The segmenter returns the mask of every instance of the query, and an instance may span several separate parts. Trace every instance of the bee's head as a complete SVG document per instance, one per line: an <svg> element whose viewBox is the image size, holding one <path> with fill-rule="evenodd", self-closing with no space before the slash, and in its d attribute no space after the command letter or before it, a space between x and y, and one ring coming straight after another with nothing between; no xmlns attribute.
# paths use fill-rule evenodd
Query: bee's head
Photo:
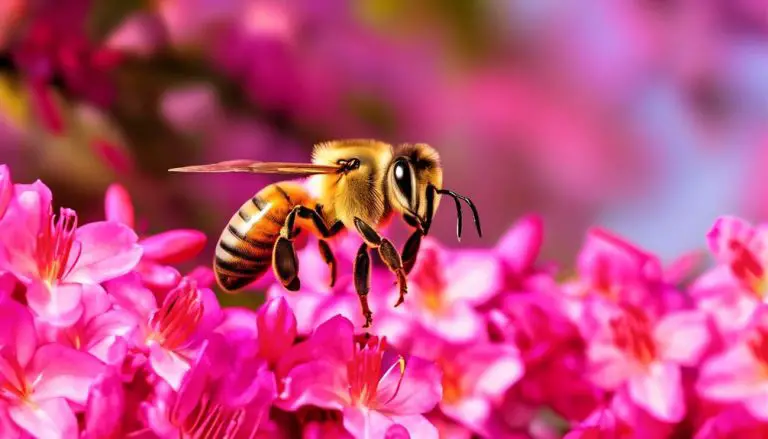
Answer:
<svg viewBox="0 0 768 439"><path fill-rule="evenodd" d="M420 143L418 144L400 144L395 149L393 159L389 167L386 178L387 196L394 210L411 219L421 227L425 234L428 232L432 218L439 204L439 195L434 189L442 187L442 171L439 155L435 149L428 145Z"/></svg>

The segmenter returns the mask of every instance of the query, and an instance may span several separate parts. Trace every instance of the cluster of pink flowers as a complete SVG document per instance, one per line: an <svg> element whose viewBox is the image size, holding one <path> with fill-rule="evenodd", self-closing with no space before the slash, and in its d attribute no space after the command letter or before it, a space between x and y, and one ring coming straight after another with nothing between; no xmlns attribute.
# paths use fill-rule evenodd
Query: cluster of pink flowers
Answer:
<svg viewBox="0 0 768 439"><path fill-rule="evenodd" d="M105 220L81 225L75 212L65 208L54 211L51 191L41 182L13 184L8 167L0 166L0 430L3 438L239 438L278 437L447 438L664 437L733 438L768 434L768 309L763 300L768 289L768 229L731 217L720 217L707 237L716 265L697 277L695 253L666 267L653 255L602 229L590 230L572 276L559 276L554 266L537 263L544 227L536 215L520 219L492 250L450 250L427 238L409 279L410 289L404 306L395 309L396 292L389 271L378 266L373 271L371 304L375 314L375 325L366 333L350 277L353 254L359 239L350 234L335 243L340 275L334 287L329 287L327 268L311 242L299 252L303 290L293 294L269 285L267 301L257 310L220 306L212 289L211 269L201 266L185 273L173 267L191 259L205 248L206 236L194 230L174 230L150 236L136 235L132 202L121 185L110 186L105 199Z"/></svg>

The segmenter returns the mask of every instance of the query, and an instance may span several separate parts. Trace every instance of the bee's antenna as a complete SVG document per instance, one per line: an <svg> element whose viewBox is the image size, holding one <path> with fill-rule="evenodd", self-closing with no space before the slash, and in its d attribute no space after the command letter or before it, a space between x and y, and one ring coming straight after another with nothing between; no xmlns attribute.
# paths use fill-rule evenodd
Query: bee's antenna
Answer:
<svg viewBox="0 0 768 439"><path fill-rule="evenodd" d="M461 239L463 217L462 219L462 210L459 199L466 202L472 210L474 222L479 236L482 237L482 230L481 228L479 214L473 202L469 198L446 189L440 189L435 191L438 193L451 196L454 200L457 211L457 239Z"/></svg>

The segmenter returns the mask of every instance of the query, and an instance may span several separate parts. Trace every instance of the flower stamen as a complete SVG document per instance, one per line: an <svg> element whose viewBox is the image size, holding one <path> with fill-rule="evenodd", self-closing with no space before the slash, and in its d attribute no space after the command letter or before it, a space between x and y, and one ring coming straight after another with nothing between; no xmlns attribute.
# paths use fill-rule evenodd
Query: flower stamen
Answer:
<svg viewBox="0 0 768 439"><path fill-rule="evenodd" d="M41 278L50 284L65 277L80 257L81 248L76 254L72 264L69 263L72 255L72 249L78 221L77 214L71 209L62 208L57 218L50 210L44 219L37 237L36 248L36 259Z"/></svg>
<svg viewBox="0 0 768 439"><path fill-rule="evenodd" d="M156 341L167 349L173 350L183 345L196 330L204 312L202 300L196 286L196 282L186 278L180 282L178 286L169 293L160 309L155 312L150 319L149 325L151 330L147 341Z"/></svg>
<svg viewBox="0 0 768 439"><path fill-rule="evenodd" d="M634 357L641 363L646 365L651 363L656 357L656 346L651 333L651 323L649 319L643 311L633 306L624 306L624 312L621 316L611 319L609 323L613 334L613 338L615 345Z"/></svg>

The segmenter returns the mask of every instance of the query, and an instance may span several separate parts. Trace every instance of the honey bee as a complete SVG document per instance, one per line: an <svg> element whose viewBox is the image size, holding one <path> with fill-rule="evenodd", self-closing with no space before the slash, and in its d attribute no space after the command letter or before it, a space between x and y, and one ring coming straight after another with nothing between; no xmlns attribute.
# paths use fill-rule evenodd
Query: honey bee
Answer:
<svg viewBox="0 0 768 439"><path fill-rule="evenodd" d="M300 290L299 265L293 242L300 230L307 230L317 236L319 250L331 273L331 287L336 283L336 262L328 242L344 230L355 230L363 240L354 260L354 285L359 298L366 328L372 324L373 316L368 303L371 268L369 249L376 249L381 259L396 277L400 296L395 307L403 303L408 289L406 276L414 266L423 236L427 235L442 195L450 196L454 200L457 213L457 239L462 238L462 200L471 208L478 235L483 236L477 209L470 199L442 187L443 175L438 151L424 143L392 145L377 140L351 139L319 143L314 146L311 163L291 163L236 160L204 165L173 168L170 172L235 172L280 174L314 178L320 189L317 197L298 181L283 181L266 186L245 202L231 218L218 240L213 263L217 283L226 292L236 292L260 278L272 267L275 276L287 291ZM399 253L392 242L377 231L397 214L414 230Z"/></svg>

